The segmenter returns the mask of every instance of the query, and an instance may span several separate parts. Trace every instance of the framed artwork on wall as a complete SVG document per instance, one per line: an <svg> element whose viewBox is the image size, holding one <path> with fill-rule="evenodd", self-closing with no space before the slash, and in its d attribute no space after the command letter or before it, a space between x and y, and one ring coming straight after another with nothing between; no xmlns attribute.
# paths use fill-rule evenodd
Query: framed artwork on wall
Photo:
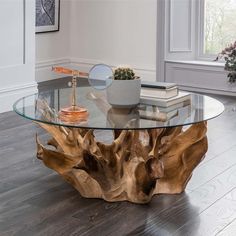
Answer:
<svg viewBox="0 0 236 236"><path fill-rule="evenodd" d="M60 4L60 0L36 0L36 15L35 19L36 29L36 33L40 33L51 32L59 31L59 26Z"/></svg>

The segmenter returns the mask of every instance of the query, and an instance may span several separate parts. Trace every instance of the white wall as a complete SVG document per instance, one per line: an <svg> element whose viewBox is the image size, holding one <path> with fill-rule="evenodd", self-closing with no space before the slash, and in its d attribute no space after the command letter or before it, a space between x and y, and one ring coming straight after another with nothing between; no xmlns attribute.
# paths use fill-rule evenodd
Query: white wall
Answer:
<svg viewBox="0 0 236 236"><path fill-rule="evenodd" d="M71 65L86 71L90 69L95 63L105 63L114 66L123 65L123 64L132 66L143 79L148 80L156 80L156 4L156 0L61 0L61 27L59 33L51 33L36 35L36 52L37 70L36 77L38 82L52 78L52 74L48 74L50 66L57 63L67 63L71 62Z"/></svg>
<svg viewBox="0 0 236 236"><path fill-rule="evenodd" d="M48 80L59 77L52 73L51 72L51 66L59 64L68 64L70 60L70 54L69 50L70 48L69 44L70 38L70 25L71 19L70 14L71 0L60 0L60 29L58 32L42 33L36 34L36 82Z"/></svg>
<svg viewBox="0 0 236 236"><path fill-rule="evenodd" d="M231 94L235 94L235 88L231 89L227 82L226 74L223 70L223 65L213 65L211 63L200 65L195 63L197 52L197 41L198 41L196 28L198 25L199 11L197 10L199 6L199 1L191 0L61 0L61 27L59 32L55 33L40 34L36 35L36 81L43 81L59 77L51 72L51 66L58 64L74 66L84 71L88 71L94 64L101 63L105 63L113 66L117 66L123 64L127 64L136 69L137 74L144 80L175 82L185 89L189 90ZM219 79L213 81L216 76Z"/></svg>
<svg viewBox="0 0 236 236"><path fill-rule="evenodd" d="M20 97L36 92L37 88L34 71L35 67L35 29L34 24L35 20L34 16L35 8L34 1L28 0L0 0L0 27L1 31L0 44L0 112L12 110L13 103ZM15 17L8 17L13 16Z"/></svg>
<svg viewBox="0 0 236 236"><path fill-rule="evenodd" d="M155 80L156 60L156 0L72 0L71 24L72 28L70 41L72 61L80 65L84 63L93 64L102 62L113 66L124 65L129 65L136 69L138 73L141 73L147 77L144 79Z"/></svg>

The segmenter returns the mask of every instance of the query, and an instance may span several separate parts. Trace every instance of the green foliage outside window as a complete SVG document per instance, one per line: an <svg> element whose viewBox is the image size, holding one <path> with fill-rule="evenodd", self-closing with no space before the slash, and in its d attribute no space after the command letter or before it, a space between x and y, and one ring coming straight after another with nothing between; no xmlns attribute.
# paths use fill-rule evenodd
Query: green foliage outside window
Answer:
<svg viewBox="0 0 236 236"><path fill-rule="evenodd" d="M230 43L235 41L236 37L236 0L205 0L205 4L204 33L204 54L218 54L223 48L227 47Z"/></svg>

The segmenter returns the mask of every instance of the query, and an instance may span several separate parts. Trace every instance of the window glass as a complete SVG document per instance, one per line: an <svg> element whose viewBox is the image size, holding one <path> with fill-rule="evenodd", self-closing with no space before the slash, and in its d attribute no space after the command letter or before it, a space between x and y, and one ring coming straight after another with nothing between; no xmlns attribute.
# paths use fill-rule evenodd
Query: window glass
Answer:
<svg viewBox="0 0 236 236"><path fill-rule="evenodd" d="M206 0L204 5L205 9L204 20L204 54L217 54L220 52L227 46L235 41L236 41L236 0Z"/></svg>

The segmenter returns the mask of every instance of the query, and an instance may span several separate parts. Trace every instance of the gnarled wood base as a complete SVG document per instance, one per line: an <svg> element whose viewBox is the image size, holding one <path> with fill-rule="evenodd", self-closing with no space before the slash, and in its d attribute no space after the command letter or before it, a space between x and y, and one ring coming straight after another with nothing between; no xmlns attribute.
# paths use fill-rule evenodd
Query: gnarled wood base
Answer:
<svg viewBox="0 0 236 236"><path fill-rule="evenodd" d="M50 133L54 137L47 143L55 148L55 150L47 148L41 144L37 137L37 157L43 161L46 166L58 172L62 177L76 188L80 192L82 196L89 198L102 198L107 201L122 201L126 200L136 203L146 203L150 201L153 195L162 193L171 194L181 193L185 188L192 174L193 169L201 162L207 150L206 122L191 125L187 130L183 130L183 127L156 129L140 131L130 131L126 130L114 132L114 141L109 145L101 143L96 140L92 130L88 130L73 128L67 128L39 123L39 125Z"/></svg>

